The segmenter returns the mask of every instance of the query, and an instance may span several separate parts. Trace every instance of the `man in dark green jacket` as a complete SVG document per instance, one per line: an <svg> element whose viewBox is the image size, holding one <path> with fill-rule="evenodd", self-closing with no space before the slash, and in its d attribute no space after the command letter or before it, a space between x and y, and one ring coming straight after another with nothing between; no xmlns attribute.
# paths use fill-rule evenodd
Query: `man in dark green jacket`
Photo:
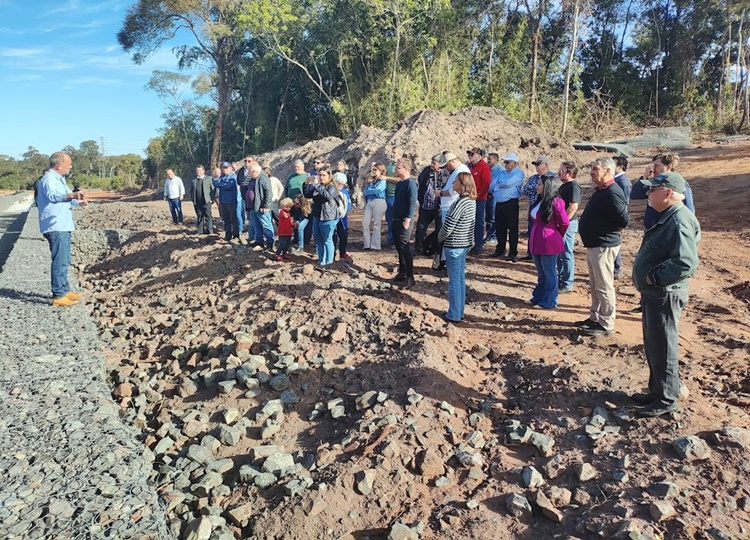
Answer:
<svg viewBox="0 0 750 540"><path fill-rule="evenodd" d="M686 184L680 173L666 172L648 180L640 180L649 187L648 203L658 214L656 223L647 229L633 267L633 282L641 294L644 347L650 371L648 394L634 394L633 400L644 405L637 413L645 417L656 417L679 410L678 401L680 388L678 350L678 323L682 309L688 298L688 279L694 274L699 262L697 248L700 237L700 226L693 213L684 205Z"/></svg>

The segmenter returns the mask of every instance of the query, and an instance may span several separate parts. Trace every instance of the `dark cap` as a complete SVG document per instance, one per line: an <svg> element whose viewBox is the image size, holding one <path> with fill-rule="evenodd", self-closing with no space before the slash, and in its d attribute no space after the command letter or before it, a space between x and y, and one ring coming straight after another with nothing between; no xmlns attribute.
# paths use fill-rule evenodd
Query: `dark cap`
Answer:
<svg viewBox="0 0 750 540"><path fill-rule="evenodd" d="M232 166L232 164L230 162L226 161L221 163L221 168L231 168Z"/></svg>
<svg viewBox="0 0 750 540"><path fill-rule="evenodd" d="M651 179L645 179L641 180L641 184L651 187L656 187L661 186L669 188L678 193L684 194L686 184L684 179L678 172L665 172Z"/></svg>
<svg viewBox="0 0 750 540"><path fill-rule="evenodd" d="M484 149L478 147L474 147L467 151L467 154L479 154L479 155L484 157L485 153Z"/></svg>

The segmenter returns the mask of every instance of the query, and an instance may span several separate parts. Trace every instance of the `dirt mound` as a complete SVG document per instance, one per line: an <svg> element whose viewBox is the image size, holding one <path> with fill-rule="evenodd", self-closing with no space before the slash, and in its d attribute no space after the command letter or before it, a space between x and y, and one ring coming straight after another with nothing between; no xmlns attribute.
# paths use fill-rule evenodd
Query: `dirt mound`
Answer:
<svg viewBox="0 0 750 540"><path fill-rule="evenodd" d="M596 154L578 152L569 145L549 136L536 126L514 120L498 109L487 107L472 107L452 113L444 113L437 111L418 111L388 130L384 130L363 126L344 141L332 137L313 142L301 147L285 147L258 157L261 162L270 165L276 176L286 178L293 170L294 159L303 159L307 164L313 156L322 155L333 163L343 158L362 177L372 162L379 161L385 163L389 161L391 147L396 146L415 161L415 171L419 171L429 163L432 156L445 150L452 152L465 159L467 149L478 146L489 152L497 152L501 158L508 152L518 152L521 168L528 169L539 154L546 154L554 164L564 160L571 160L583 164Z"/></svg>

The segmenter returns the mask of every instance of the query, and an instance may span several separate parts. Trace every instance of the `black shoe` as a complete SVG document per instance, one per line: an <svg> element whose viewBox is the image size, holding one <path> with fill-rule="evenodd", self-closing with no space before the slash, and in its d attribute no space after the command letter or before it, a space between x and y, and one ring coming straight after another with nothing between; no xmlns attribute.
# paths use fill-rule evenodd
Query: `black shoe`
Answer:
<svg viewBox="0 0 750 540"><path fill-rule="evenodd" d="M532 261L533 259L532 255L529 254L519 259L521 261Z"/></svg>
<svg viewBox="0 0 750 540"><path fill-rule="evenodd" d="M587 328L592 327L597 324L597 323L590 319L586 319L584 320L578 321L573 323L574 327Z"/></svg>
<svg viewBox="0 0 750 540"><path fill-rule="evenodd" d="M584 327L583 332L588 335L593 336L608 336L614 334L614 330L607 330L599 323L594 323L594 326Z"/></svg>
<svg viewBox="0 0 750 540"><path fill-rule="evenodd" d="M509 255L505 257L505 260L511 262L518 262L519 260L518 256L510 255ZM522 258L521 260L523 260Z"/></svg>
<svg viewBox="0 0 750 540"><path fill-rule="evenodd" d="M630 314L641 314L642 312L642 307L640 306L637 307L629 311Z"/></svg>
<svg viewBox="0 0 750 540"><path fill-rule="evenodd" d="M490 257L495 258L505 257L506 256L506 252L505 251L499 252L496 251L490 255Z"/></svg>
<svg viewBox="0 0 750 540"><path fill-rule="evenodd" d="M679 412L683 409L675 402L667 403L660 401L655 401L650 404L636 410L636 415L640 417L656 417L675 412Z"/></svg>
<svg viewBox="0 0 750 540"><path fill-rule="evenodd" d="M457 324L461 322L460 320L453 320L448 318L447 315L442 315L441 318L446 322L450 324Z"/></svg>
<svg viewBox="0 0 750 540"><path fill-rule="evenodd" d="M641 405L649 405L653 403L658 399L654 394L650 393L636 393L630 396L631 400Z"/></svg>
<svg viewBox="0 0 750 540"><path fill-rule="evenodd" d="M415 285L415 279L412 277L407 277L404 282L400 287L401 290L405 290L409 289Z"/></svg>
<svg viewBox="0 0 750 540"><path fill-rule="evenodd" d="M403 282L406 281L407 277L405 275L399 274L393 278L392 281L395 283Z"/></svg>

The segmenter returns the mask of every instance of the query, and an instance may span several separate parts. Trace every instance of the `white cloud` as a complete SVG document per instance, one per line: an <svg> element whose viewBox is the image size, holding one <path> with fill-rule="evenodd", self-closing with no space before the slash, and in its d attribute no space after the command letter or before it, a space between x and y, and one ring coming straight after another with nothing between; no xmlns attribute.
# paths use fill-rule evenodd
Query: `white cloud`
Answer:
<svg viewBox="0 0 750 540"><path fill-rule="evenodd" d="M85 85L88 86L102 86L111 87L122 86L122 81L118 79L94 76L85 76L66 80L63 87L69 89L75 86Z"/></svg>
<svg viewBox="0 0 750 540"><path fill-rule="evenodd" d="M0 49L0 56L4 57L13 58L25 58L29 57L38 56L47 52L47 49L43 48L7 48L5 49Z"/></svg>
<svg viewBox="0 0 750 540"><path fill-rule="evenodd" d="M43 76L39 74L26 74L22 75L19 75L8 77L8 81L12 83L19 82L35 81L43 79Z"/></svg>

